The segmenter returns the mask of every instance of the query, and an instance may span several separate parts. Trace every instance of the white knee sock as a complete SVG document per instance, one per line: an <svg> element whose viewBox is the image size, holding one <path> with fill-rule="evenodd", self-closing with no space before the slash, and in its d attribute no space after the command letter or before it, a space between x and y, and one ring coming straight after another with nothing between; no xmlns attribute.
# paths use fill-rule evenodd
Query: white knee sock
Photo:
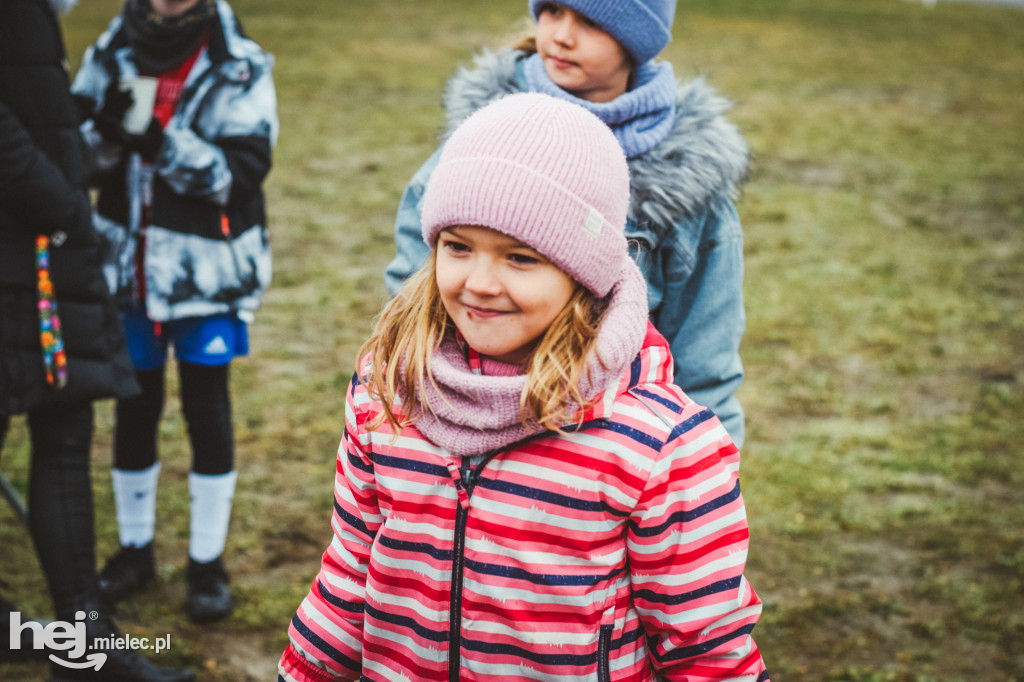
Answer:
<svg viewBox="0 0 1024 682"><path fill-rule="evenodd" d="M198 474L193 472L189 474L190 504L190 536L189 555L196 562L207 563L219 557L224 552L237 476L237 471L232 471L226 474L214 475Z"/></svg>
<svg viewBox="0 0 1024 682"><path fill-rule="evenodd" d="M161 466L158 461L145 470L132 471L113 468L111 471L120 544L127 547L142 547L153 541L155 529L155 515L157 484Z"/></svg>

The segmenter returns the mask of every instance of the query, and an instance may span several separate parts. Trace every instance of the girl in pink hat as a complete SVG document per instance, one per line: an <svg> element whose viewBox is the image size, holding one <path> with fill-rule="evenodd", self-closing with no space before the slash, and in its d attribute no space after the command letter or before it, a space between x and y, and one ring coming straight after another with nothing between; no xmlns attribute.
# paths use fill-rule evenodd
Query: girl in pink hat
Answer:
<svg viewBox="0 0 1024 682"><path fill-rule="evenodd" d="M743 234L733 202L748 171L748 149L738 129L723 116L729 104L700 79L680 83L670 63L656 58L671 39L676 0L529 0L528 8L536 23L535 32L513 48L480 52L471 66L459 70L449 81L444 96L448 125L446 136L472 112L499 97L512 92L539 92L580 105L598 117L612 130L629 162L631 200L626 223L626 238L648 285L648 316L668 342L674 356L673 381L698 402L714 410L739 448L743 446L745 416L735 394L744 377L739 351L745 324L743 297ZM430 249L421 236L424 189L441 155L438 149L412 178L402 196L395 222L396 255L384 274L391 295L428 257Z"/></svg>
<svg viewBox="0 0 1024 682"><path fill-rule="evenodd" d="M714 413L690 400L672 381L672 357L666 341L647 320L645 280L628 253L624 228L630 198L627 160L609 127L577 105L540 94L517 94L500 99L469 117L451 136L425 190L422 237L432 255L379 316L347 393L346 424L338 454L332 539L310 591L292 620L278 678L288 681L617 680L768 680L767 671L751 635L762 605L743 575L749 535L738 479L739 452Z"/></svg>

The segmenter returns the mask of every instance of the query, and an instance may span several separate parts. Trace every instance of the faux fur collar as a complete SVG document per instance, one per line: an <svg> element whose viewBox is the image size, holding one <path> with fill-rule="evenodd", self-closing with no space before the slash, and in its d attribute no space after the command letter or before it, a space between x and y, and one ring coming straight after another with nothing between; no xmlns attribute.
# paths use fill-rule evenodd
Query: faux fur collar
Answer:
<svg viewBox="0 0 1024 682"><path fill-rule="evenodd" d="M677 96L675 123L667 138L651 151L629 162L632 192L629 219L642 231L653 231L657 242L678 224L699 215L712 203L721 198L735 199L748 172L749 150L738 129L723 116L731 103L716 94L702 77L679 85ZM526 54L509 48L496 52L485 50L475 56L471 67L461 67L449 81L444 96L448 129L445 138L468 116L483 105L503 95L520 91L523 86L517 78L517 60Z"/></svg>

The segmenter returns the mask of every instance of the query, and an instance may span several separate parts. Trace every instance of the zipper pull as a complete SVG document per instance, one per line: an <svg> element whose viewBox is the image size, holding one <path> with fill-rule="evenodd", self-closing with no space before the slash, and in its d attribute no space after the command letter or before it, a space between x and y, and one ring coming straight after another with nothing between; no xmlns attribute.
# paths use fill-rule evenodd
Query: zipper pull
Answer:
<svg viewBox="0 0 1024 682"><path fill-rule="evenodd" d="M470 498L466 486L463 482L462 475L457 464L452 461L447 461L446 465L455 486L459 503L463 510L468 510L470 505Z"/></svg>

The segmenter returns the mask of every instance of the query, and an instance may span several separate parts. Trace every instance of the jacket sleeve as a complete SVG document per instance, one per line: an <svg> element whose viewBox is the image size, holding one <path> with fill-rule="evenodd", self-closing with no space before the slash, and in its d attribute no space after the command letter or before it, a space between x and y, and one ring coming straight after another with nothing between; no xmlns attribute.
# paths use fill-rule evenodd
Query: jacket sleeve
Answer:
<svg viewBox="0 0 1024 682"><path fill-rule="evenodd" d="M202 102L203 110L198 113L198 125L188 126L183 123L192 117L175 117L164 131L165 137L155 163L157 173L178 194L206 199L220 206L226 206L235 195L256 192L271 167L271 150L275 143L278 127L276 108L276 94L269 65L262 68L251 68L253 83L232 82L221 85ZM200 135L197 130L216 130L215 134Z"/></svg>
<svg viewBox="0 0 1024 682"><path fill-rule="evenodd" d="M716 417L707 409L691 403L684 411L656 463L628 526L627 543L634 603L648 637L650 659L660 679L672 681L739 680L762 682L769 677L751 633L761 611L761 602L743 575L748 547L748 532L745 508L738 484L739 453Z"/></svg>
<svg viewBox="0 0 1024 682"><path fill-rule="evenodd" d="M86 190L70 185L58 165L36 145L19 119L4 103L0 101L0 203L4 213L15 219L4 222L11 229L22 230L27 234L35 235L42 234L51 235L57 231L74 232L81 226L89 224L90 204Z"/></svg>
<svg viewBox="0 0 1024 682"><path fill-rule="evenodd" d="M79 68L71 85L71 92L81 100L88 102L93 114L104 105L104 94L112 76L100 63L97 56L97 45L89 45L85 51ZM118 145L105 141L95 129L91 115L83 121L80 127L84 140L92 152L92 166L91 173L95 182L96 177L108 173L117 166L123 153Z"/></svg>
<svg viewBox="0 0 1024 682"><path fill-rule="evenodd" d="M428 159L412 178L403 193L398 208L395 225L395 239L396 254L385 270L385 279L388 291L391 296L396 295L404 282L426 262L430 249L422 238L421 214L423 195L430 176L438 162L442 150L438 149Z"/></svg>
<svg viewBox="0 0 1024 682"><path fill-rule="evenodd" d="M706 212L700 225L686 225L684 231L699 230L700 238L693 249L678 249L660 259L664 272L666 292L662 303L652 315L652 321L669 342L674 360L674 381L697 403L711 408L719 418L738 447L742 447L744 440L744 414L735 393L744 379L739 349L745 326L745 315L742 290L743 278L743 241L739 218L731 201L725 200Z"/></svg>
<svg viewBox="0 0 1024 682"><path fill-rule="evenodd" d="M280 678L289 682L317 682L331 680L358 680L361 670L365 583L372 543L382 520L377 501L373 464L369 456L369 434L363 426L366 416L358 411L355 401L366 393L353 388L358 383L354 380L348 391L345 432L338 452L332 525L333 538L322 559L322 565L309 593L293 616L289 629L290 643L279 663Z"/></svg>

